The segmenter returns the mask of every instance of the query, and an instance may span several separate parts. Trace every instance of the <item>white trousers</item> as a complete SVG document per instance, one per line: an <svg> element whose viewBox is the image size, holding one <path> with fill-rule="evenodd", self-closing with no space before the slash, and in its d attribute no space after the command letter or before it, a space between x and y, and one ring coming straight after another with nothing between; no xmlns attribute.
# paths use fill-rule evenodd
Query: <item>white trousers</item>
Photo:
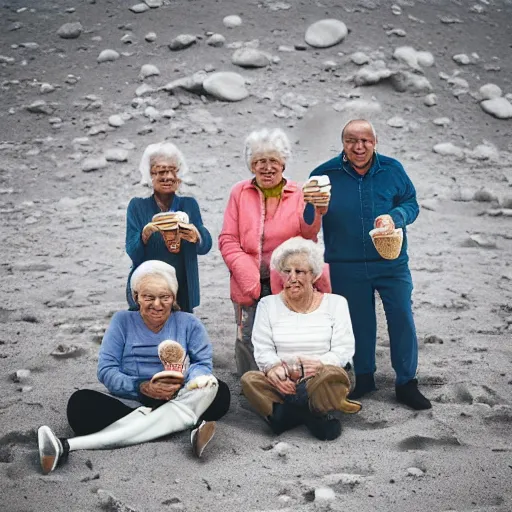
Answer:
<svg viewBox="0 0 512 512"><path fill-rule="evenodd" d="M98 432L91 434L68 439L70 451L79 450L108 449L132 445L147 442L169 434L193 427L213 401L218 391L217 384L202 388L190 390L182 388L174 399L154 410L148 407L139 407L124 417Z"/></svg>

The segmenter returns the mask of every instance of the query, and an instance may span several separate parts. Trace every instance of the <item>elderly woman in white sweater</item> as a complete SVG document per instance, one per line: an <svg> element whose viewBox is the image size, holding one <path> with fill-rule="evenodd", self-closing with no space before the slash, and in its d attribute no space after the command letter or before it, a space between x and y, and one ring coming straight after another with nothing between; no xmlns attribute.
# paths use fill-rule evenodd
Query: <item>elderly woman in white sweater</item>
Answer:
<svg viewBox="0 0 512 512"><path fill-rule="evenodd" d="M339 295L318 292L313 285L321 275L324 262L322 249L312 241L296 237L281 244L272 254L271 267L279 272L283 278L284 288L280 294L265 297L260 300L256 313L252 337L255 359L260 371L247 372L241 379L244 394L257 411L267 420L274 433L278 434L302 424L317 438L323 440L334 440L341 434L341 422L329 413L336 410L349 413L356 413L362 408L359 403L347 400L347 396L355 384L352 363L355 345L347 301Z"/></svg>

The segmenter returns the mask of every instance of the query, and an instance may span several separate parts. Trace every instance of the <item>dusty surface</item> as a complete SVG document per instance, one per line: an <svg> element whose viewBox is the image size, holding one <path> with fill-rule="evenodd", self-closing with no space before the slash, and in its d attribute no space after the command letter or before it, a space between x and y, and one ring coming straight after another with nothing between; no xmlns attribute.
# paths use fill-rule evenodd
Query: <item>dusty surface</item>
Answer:
<svg viewBox="0 0 512 512"><path fill-rule="evenodd" d="M2 483L2 511L97 511L111 492L121 503L104 505L108 510L267 511L274 510L445 511L512 511L511 391L512 387L512 162L512 120L494 118L479 107L479 87L488 82L500 85L504 95L512 93L511 1L447 2L396 1L401 11L380 0L303 2L167 0L162 7L135 15L123 1L75 2L75 12L66 12L72 1L16 2L0 2L1 77L0 212L2 238L0 333L0 479ZM60 435L70 435L65 418L66 400L75 388L102 389L94 376L99 343L112 314L125 306L124 289L130 262L124 251L125 210L130 197L148 194L138 183L138 160L146 144L167 138L176 142L189 160L192 181L182 191L199 199L204 219L216 240L230 186L249 175L241 157L244 136L259 126L285 127L294 142L294 161L288 165L288 175L301 182L312 168L338 151L340 126L355 113L345 108L350 95L379 102L381 110L371 115L380 136L380 152L400 158L416 185L423 212L410 230L410 253L415 289L414 302L420 346L420 384L434 404L433 410L417 414L395 403L385 326L381 327L378 351L378 391L364 401L364 410L355 417L345 417L343 437L332 443L317 442L300 428L275 439L240 397L233 361L234 326L228 288L228 274L216 246L200 260L202 304L196 313L204 322L214 344L216 373L230 384L234 401L203 461L193 459L186 432L166 440L120 450L72 453L68 463L47 477L39 474L34 431L47 423ZM132 107L142 64L156 64L161 74L144 80L154 88L201 70L236 71L248 80L249 98L235 104L184 91L150 93L159 113L171 108L176 112L153 123L144 114L145 106ZM406 45L433 53L434 65L419 70L429 81L438 104L427 108L424 93L398 92L387 82L356 88L348 78L358 70L349 55L359 50L395 69L408 67L392 59L394 49ZM350 32L340 45L316 50L303 43L306 27L322 18L340 18ZM242 69L231 64L231 43L259 40L259 49L281 59L261 69ZM82 161L112 148L128 150L128 161L85 174ZM202 36L191 48L173 52L166 46L176 35L188 33ZM78 39L61 39L56 32L63 23L80 20L84 29ZM454 157L432 152L434 145L448 141L459 147ZM226 46L217 48L206 45L206 31L224 34ZM119 60L97 64L98 54L107 48L120 52ZM117 129L108 125L109 115L127 113L133 116ZM242 16L242 26L228 30L221 20L232 13ZM24 107L44 99L51 114L35 114ZM16 383L11 375L24 368L30 375ZM451 57L467 53L469 65L457 64ZM279 46L304 45L305 50L279 51ZM448 116L450 124L438 127L432 120ZM53 84L55 91L41 94L41 83ZM151 30L158 36L153 43L143 38ZM54 355L71 347L71 358ZM133 44L120 42L129 33Z"/></svg>

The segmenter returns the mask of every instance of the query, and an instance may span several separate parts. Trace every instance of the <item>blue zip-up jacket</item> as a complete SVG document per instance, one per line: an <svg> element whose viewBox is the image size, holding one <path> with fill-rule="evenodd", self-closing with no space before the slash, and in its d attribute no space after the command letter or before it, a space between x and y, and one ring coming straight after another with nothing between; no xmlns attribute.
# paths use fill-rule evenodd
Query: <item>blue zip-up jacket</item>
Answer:
<svg viewBox="0 0 512 512"><path fill-rule="evenodd" d="M415 189L403 167L397 160L376 153L372 165L365 175L361 176L352 168L349 162L343 160L344 152L319 166L312 172L310 176L328 175L331 183L331 199L328 210L322 219L325 249L325 260L329 263L356 263L378 261L383 261L374 246L369 233L374 227L375 218L384 214L391 215L396 227L403 229L404 238L401 252L397 260L392 261L399 263L408 262L406 227L417 218L419 211ZM304 217L307 223L312 223L314 210L311 204L305 208Z"/></svg>
<svg viewBox="0 0 512 512"><path fill-rule="evenodd" d="M208 375L212 373L212 346L202 322L191 314L179 311L173 312L160 331L156 334L147 327L138 311L121 311L115 313L105 334L100 348L97 373L99 381L104 384L111 394L122 398L139 400L139 384L143 381L150 380L154 374L164 369L158 355L158 346L160 342L171 339L177 341L185 350L191 364L185 374L185 384L201 375Z"/></svg>
<svg viewBox="0 0 512 512"><path fill-rule="evenodd" d="M142 241L141 233L145 225L151 221L154 215L161 212L153 195L146 198L133 198L128 205L126 224L126 251L132 260L133 264L128 277L127 290L127 298L131 307L136 306L131 295L130 284L131 275L140 264L148 260L159 260L167 263L175 267L179 286L178 299L182 298L182 307L187 301L190 311L200 304L200 296L198 262L197 256L207 254L212 246L212 237L203 223L198 203L194 198L175 195L171 205L169 211L183 211L188 214L190 223L195 225L199 232L201 239L195 244L182 240L180 253L176 254L170 253L166 247L163 238L159 233L154 233L145 245Z"/></svg>

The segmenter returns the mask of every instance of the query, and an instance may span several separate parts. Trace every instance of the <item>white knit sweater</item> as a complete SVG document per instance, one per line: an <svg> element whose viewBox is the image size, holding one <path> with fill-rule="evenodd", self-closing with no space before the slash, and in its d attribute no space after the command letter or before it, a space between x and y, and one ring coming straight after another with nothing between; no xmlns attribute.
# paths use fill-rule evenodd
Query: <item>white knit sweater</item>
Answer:
<svg viewBox="0 0 512 512"><path fill-rule="evenodd" d="M283 360L289 361L298 356L305 356L319 359L322 363L339 366L343 366L352 361L355 349L355 343L347 301L344 297L333 294L324 294L321 304L315 311L306 314L293 312L284 303L280 295L273 295L262 298L257 307L252 336L255 360L262 371Z"/></svg>

